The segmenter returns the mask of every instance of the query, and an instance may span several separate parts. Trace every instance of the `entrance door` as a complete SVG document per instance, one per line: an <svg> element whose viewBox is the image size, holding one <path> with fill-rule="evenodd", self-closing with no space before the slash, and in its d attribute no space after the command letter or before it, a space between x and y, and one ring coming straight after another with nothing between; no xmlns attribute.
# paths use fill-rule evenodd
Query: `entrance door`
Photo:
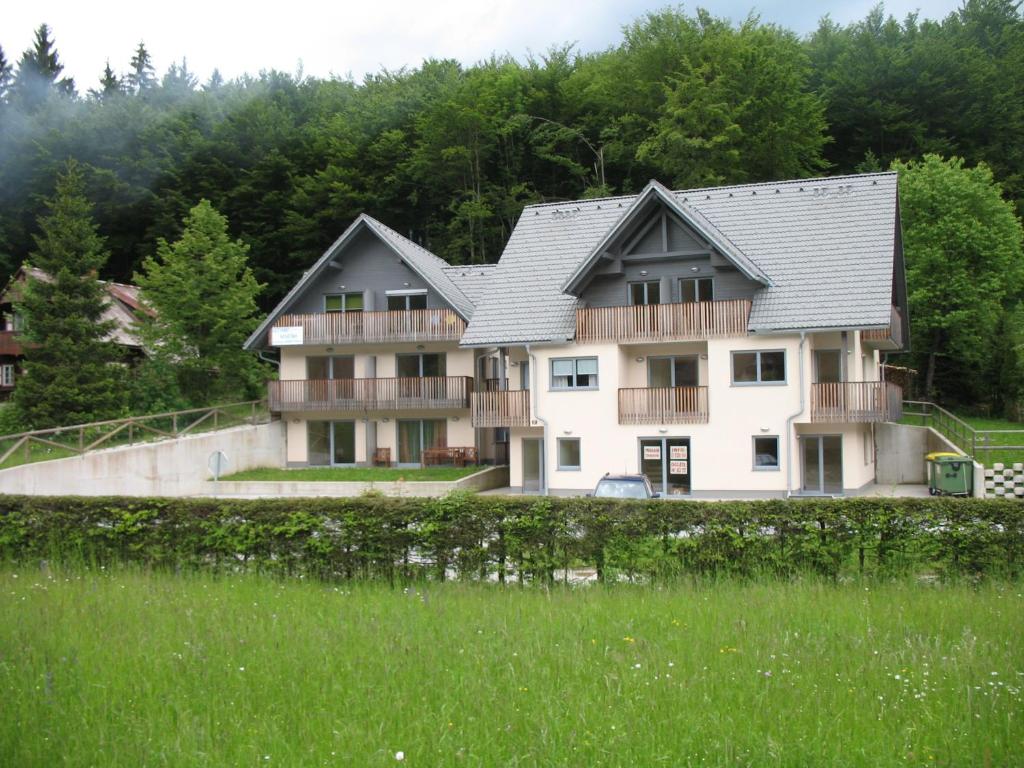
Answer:
<svg viewBox="0 0 1024 768"><path fill-rule="evenodd" d="M640 463L641 473L646 475L655 489L665 495L685 495L691 493L690 454L690 438L641 438L640 443Z"/></svg>
<svg viewBox="0 0 1024 768"><path fill-rule="evenodd" d="M802 492L812 494L841 494L843 489L842 466L842 437L833 435L800 435L802 463Z"/></svg>
<svg viewBox="0 0 1024 768"><path fill-rule="evenodd" d="M543 484L542 446L544 442L539 438L522 438L522 458L523 472L522 485L524 493L540 492Z"/></svg>
<svg viewBox="0 0 1024 768"><path fill-rule="evenodd" d="M308 452L307 463L312 466L341 465L355 465L355 421L308 421L307 426Z"/></svg>

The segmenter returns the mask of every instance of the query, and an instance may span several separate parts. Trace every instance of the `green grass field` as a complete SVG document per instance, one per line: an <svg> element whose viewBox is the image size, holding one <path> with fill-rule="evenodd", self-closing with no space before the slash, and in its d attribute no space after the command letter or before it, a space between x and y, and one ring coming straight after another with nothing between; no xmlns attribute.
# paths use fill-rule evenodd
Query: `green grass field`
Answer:
<svg viewBox="0 0 1024 768"><path fill-rule="evenodd" d="M259 468L235 473L224 477L224 480L237 481L374 481L378 482L402 480L409 481L454 481L475 473L484 468L478 466L460 467L442 467L421 468L347 467L322 467L287 469L275 468Z"/></svg>
<svg viewBox="0 0 1024 768"><path fill-rule="evenodd" d="M987 434L988 443L979 442L977 460L986 466L996 463L1012 464L1016 462L1024 462L1024 450L1003 450L998 446L1013 445L1024 445L1024 424L1004 419L969 416L957 414L958 418L977 430L1022 430L1016 434ZM901 423L920 425L927 423L923 417L912 415L905 415ZM969 452L971 445L960 447Z"/></svg>
<svg viewBox="0 0 1024 768"><path fill-rule="evenodd" d="M1024 751L1024 654L1022 585L726 583L701 586L529 589L447 583L398 588L130 572L51 573L0 568L0 764L15 766L390 766L918 766L1019 765Z"/></svg>

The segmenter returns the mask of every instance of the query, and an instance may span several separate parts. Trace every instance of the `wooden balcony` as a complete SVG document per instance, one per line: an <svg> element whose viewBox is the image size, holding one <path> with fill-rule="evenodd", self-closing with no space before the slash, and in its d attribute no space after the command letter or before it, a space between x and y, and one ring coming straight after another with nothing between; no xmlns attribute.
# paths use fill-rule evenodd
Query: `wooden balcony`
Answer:
<svg viewBox="0 0 1024 768"><path fill-rule="evenodd" d="M891 309L890 323L889 328L863 331L861 336L863 347L887 351L901 349L903 336L901 315L895 305Z"/></svg>
<svg viewBox="0 0 1024 768"><path fill-rule="evenodd" d="M619 424L656 424L707 423L709 418L708 395L708 387L667 387L663 388L619 388L618 396Z"/></svg>
<svg viewBox="0 0 1024 768"><path fill-rule="evenodd" d="M465 330L465 321L450 309L424 309L418 310L355 312L341 312L283 315L274 324L273 328L302 328L301 341L293 343L305 345L336 345L396 342L458 341Z"/></svg>
<svg viewBox="0 0 1024 768"><path fill-rule="evenodd" d="M895 422L902 418L902 388L890 382L871 381L864 382L813 383L811 389L811 422L844 423Z"/></svg>
<svg viewBox="0 0 1024 768"><path fill-rule="evenodd" d="M268 402L271 412L308 411L345 411L354 412L377 411L467 409L473 386L473 378L462 376L445 377L341 379L325 380L289 380L269 382Z"/></svg>
<svg viewBox="0 0 1024 768"><path fill-rule="evenodd" d="M471 402L472 423L473 427L499 427L530 426L530 390L495 390L491 391L472 393Z"/></svg>
<svg viewBox="0 0 1024 768"><path fill-rule="evenodd" d="M576 341L580 343L605 341L622 343L702 340L707 338L746 335L751 304L749 299L667 304L582 308L576 310Z"/></svg>
<svg viewBox="0 0 1024 768"><path fill-rule="evenodd" d="M22 353L22 347L17 338L18 332L11 330L0 331L0 355L5 356L20 356Z"/></svg>

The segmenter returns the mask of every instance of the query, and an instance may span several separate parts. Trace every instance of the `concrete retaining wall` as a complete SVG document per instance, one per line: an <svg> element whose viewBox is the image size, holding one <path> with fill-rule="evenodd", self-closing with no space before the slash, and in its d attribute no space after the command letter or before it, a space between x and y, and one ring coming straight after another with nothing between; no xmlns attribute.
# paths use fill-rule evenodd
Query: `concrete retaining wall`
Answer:
<svg viewBox="0 0 1024 768"><path fill-rule="evenodd" d="M278 421L254 426L244 426L187 436L176 439L95 451L79 456L23 465L0 471L0 493L44 495L91 495L172 496L200 495L206 491L209 474L207 467L209 457L215 450L223 451L228 458L230 472L269 466L282 467L285 461L284 423Z"/></svg>
<svg viewBox="0 0 1024 768"><path fill-rule="evenodd" d="M454 490L482 491L507 486L509 478L508 467L489 467L457 481L395 481L373 482L299 481L236 481L206 482L203 495L248 498L273 497L345 497L358 496L368 491L377 491L387 496L412 497L435 497L442 496Z"/></svg>
<svg viewBox="0 0 1024 768"><path fill-rule="evenodd" d="M929 427L887 423L877 424L875 433L876 449L876 481L878 485L928 484L927 464L924 458L926 454L937 451L963 452L941 434ZM980 497L984 495L984 468L979 462L974 462L973 496Z"/></svg>

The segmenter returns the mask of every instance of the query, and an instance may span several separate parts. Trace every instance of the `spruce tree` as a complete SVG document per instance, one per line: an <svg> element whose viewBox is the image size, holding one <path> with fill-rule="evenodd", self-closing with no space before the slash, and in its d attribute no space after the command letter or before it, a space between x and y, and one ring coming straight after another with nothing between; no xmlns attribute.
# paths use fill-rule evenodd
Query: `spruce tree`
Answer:
<svg viewBox="0 0 1024 768"><path fill-rule="evenodd" d="M107 100L123 93L123 87L121 81L116 75L111 68L108 60L107 60L104 71L100 78L100 88L89 92L93 97L100 100Z"/></svg>
<svg viewBox="0 0 1024 768"><path fill-rule="evenodd" d="M12 69L4 54L2 47L0 47L0 103L6 102L7 98L12 76Z"/></svg>
<svg viewBox="0 0 1024 768"><path fill-rule="evenodd" d="M30 256L30 265L46 273L44 280L28 276L15 306L24 319L25 370L14 393L14 404L23 422L35 429L90 421L116 416L122 406L125 372L117 363L120 350L107 339L113 327L103 320L105 292L96 275L108 259L103 242L91 217L91 206L85 195L82 169L71 159L57 180L55 194L47 202L48 213L39 220L40 233L35 236L36 249Z"/></svg>
<svg viewBox="0 0 1024 768"><path fill-rule="evenodd" d="M144 322L142 333L154 366L174 367L182 395L194 405L208 405L217 401L255 396L259 392L266 375L254 356L242 349L244 341L257 325L259 312L255 298L263 287L254 277L247 260L248 245L229 238L227 220L205 198L187 214L181 237L174 243L158 240L156 257L147 258L140 273L133 278L141 288L144 302L156 312Z"/></svg>
<svg viewBox="0 0 1024 768"><path fill-rule="evenodd" d="M74 80L70 78L59 78L64 68L59 59L59 55L50 36L51 29L45 23L37 28L32 47L24 51L18 65L14 86L14 90L23 106L30 109L35 107L47 98L50 93L54 92L67 96L75 96Z"/></svg>
<svg viewBox="0 0 1024 768"><path fill-rule="evenodd" d="M140 42L130 62L131 71L126 75L126 81L130 91L137 94L141 94L150 90L156 85L157 80L151 58L143 42Z"/></svg>

